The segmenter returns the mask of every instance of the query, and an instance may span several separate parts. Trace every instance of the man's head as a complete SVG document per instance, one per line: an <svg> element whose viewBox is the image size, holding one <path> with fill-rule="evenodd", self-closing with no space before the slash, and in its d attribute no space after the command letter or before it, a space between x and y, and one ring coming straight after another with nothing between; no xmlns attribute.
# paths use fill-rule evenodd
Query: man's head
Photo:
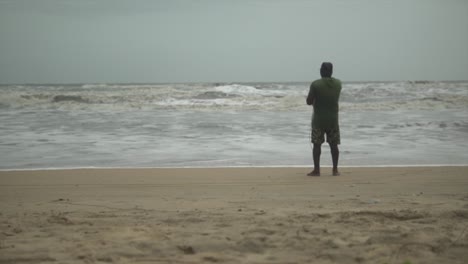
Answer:
<svg viewBox="0 0 468 264"><path fill-rule="evenodd" d="M323 62L321 66L320 73L322 77L331 77L333 72L333 64L329 62Z"/></svg>

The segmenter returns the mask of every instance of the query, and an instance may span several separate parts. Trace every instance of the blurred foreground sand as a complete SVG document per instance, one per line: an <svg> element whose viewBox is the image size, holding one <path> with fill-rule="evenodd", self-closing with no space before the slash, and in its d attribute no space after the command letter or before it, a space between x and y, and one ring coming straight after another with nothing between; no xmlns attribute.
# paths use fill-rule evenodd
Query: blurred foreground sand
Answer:
<svg viewBox="0 0 468 264"><path fill-rule="evenodd" d="M327 168L323 168L322 177L307 177L308 168L234 168L184 169L95 169L0 172L0 263L390 263L466 263L468 256L468 167L412 167L408 168L343 168L341 177L333 177Z"/></svg>

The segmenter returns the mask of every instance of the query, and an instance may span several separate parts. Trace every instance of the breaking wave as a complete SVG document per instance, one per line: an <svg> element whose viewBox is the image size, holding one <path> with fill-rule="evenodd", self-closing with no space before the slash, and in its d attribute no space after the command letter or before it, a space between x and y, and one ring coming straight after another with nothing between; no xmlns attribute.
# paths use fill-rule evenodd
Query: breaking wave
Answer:
<svg viewBox="0 0 468 264"><path fill-rule="evenodd" d="M70 85L6 85L0 86L0 109L29 109L100 110L167 109L214 110L223 109L244 110L268 110L283 111L310 110L305 104L305 98L308 92L308 83L271 83L249 84L206 84L191 83L187 84L92 84ZM412 110L450 109L457 108L468 108L468 82L394 82L392 83L352 83L344 84L340 101L340 110L345 111L388 111L401 109Z"/></svg>

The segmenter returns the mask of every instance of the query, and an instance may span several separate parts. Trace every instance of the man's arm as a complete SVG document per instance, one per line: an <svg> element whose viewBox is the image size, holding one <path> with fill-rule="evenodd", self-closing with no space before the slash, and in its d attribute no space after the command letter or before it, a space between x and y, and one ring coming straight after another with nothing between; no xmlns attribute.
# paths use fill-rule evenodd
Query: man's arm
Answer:
<svg viewBox="0 0 468 264"><path fill-rule="evenodd" d="M310 87L309 93L306 100L307 105L313 105L314 103L314 99L315 99L314 97L312 85Z"/></svg>

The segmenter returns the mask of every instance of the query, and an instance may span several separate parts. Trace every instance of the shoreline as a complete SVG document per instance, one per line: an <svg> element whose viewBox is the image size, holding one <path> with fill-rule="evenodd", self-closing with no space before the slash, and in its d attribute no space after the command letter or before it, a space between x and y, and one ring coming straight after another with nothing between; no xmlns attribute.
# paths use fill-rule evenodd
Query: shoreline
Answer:
<svg viewBox="0 0 468 264"><path fill-rule="evenodd" d="M0 172L29 171L56 171L79 170L118 170L122 169L124 170L133 169L137 170L156 169L229 169L234 168L238 169L261 168L312 168L313 164L308 165L259 165L247 166L243 165L235 166L171 166L149 167L97 167L93 166L75 167L56 167L34 168L20 168L4 169L0 169ZM339 170L341 168L347 169L345 168L407 168L430 167L468 167L468 163L466 164L407 164L385 165L349 165L339 166ZM332 168L332 165L321 165L321 168Z"/></svg>

